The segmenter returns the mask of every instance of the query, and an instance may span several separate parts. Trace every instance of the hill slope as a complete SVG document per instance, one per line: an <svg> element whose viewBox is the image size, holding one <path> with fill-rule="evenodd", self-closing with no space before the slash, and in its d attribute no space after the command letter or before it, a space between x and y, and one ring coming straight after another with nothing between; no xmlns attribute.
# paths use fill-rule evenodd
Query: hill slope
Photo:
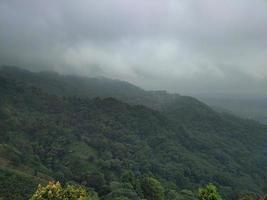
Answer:
<svg viewBox="0 0 267 200"><path fill-rule="evenodd" d="M9 77L7 79L14 80L19 83L24 83L24 84L37 87L50 94L61 96L76 96L92 98L97 97L115 97L118 99L131 104L138 104L145 105L149 107L157 109L161 109L162 104L171 102L173 99L182 98L186 98L176 94L169 94L164 91L146 91L140 88L126 82L118 80L114 80L101 77L85 77L70 75L60 75L54 72L43 72L35 73L15 67L6 67L2 66L4 67L0 67L0 76L4 78Z"/></svg>
<svg viewBox="0 0 267 200"><path fill-rule="evenodd" d="M124 90L132 94L123 93L125 100L129 97L143 100L146 95L156 110L140 105L130 105L112 98L87 98L88 94L84 96L79 94L76 90L71 91L68 87L71 81L67 78L55 75L60 82L55 86L55 78L46 84L47 79L51 74L36 74L24 71L28 75L24 79L19 70L13 69L13 74L20 74L7 77L5 72L0 72L0 142L0 160L6 168L12 168L32 176L41 177L48 180L52 177L62 180L72 180L92 187L103 196L108 194L106 187L114 181L120 181L119 177L127 170L131 170L138 176L149 174L158 178L167 187L177 189L190 188L194 189L207 182L214 182L218 184L224 195L229 199L240 193L247 191L260 192L265 185L267 160L266 152L267 128L255 122L217 113L204 104L193 98L163 93L164 99L138 88L132 86L138 95L133 95L130 89ZM108 96L100 87L95 93L105 93L100 97ZM42 86L37 80L41 81L42 77L46 77ZM61 95L56 95L56 88ZM115 91L113 96L118 97ZM145 106L149 101L144 101ZM67 83L63 84L63 78ZM111 88L109 93L113 94Z"/></svg>

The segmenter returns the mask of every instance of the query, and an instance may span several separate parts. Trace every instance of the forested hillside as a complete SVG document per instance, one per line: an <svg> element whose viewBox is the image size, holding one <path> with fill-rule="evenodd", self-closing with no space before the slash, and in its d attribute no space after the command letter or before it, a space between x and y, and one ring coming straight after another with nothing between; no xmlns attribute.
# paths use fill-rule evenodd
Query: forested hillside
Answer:
<svg viewBox="0 0 267 200"><path fill-rule="evenodd" d="M60 75L54 72L47 71L43 72L35 73L15 67L8 67L4 66L0 68L0 77L7 77L11 80L31 86L37 87L50 94L60 96L75 96L92 98L97 97L114 97L117 99L130 104L138 104L145 105L148 107L156 109L162 109L163 105L171 102L175 99L181 99L186 101L186 97L181 96L177 94L170 94L164 91L146 91L138 87L123 81L117 80L108 79L103 77L85 77L70 75Z"/></svg>
<svg viewBox="0 0 267 200"><path fill-rule="evenodd" d="M162 185L165 199L195 199L193 193L197 188L210 182L217 185L224 198L229 199L237 199L240 195L248 193L263 193L266 186L267 154L267 127L253 121L241 119L231 115L217 113L205 104L193 98L164 92L156 92L146 91L125 82L101 78L90 78L74 76L63 76L52 72L34 73L16 68L4 67L0 71L0 196L4 199L28 199L39 183L45 183L49 180L59 180L64 183L69 181L83 185L98 193L100 198L109 200L124 197L130 199L139 199L144 197L141 186L136 185L133 187L125 185L125 177L133 177L141 183L153 179Z"/></svg>

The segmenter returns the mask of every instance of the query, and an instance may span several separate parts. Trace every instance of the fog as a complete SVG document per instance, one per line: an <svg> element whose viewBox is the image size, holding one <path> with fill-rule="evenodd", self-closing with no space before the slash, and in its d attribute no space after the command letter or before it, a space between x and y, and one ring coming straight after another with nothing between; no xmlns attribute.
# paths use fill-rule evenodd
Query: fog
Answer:
<svg viewBox="0 0 267 200"><path fill-rule="evenodd" d="M106 0L97 1L89 0L44 0L0 0L0 65L16 65L33 71L50 70L65 74L73 74L93 76L104 76L128 81L146 89L161 89L184 94L225 94L254 96L253 95L267 96L267 2L263 0L226 0L222 1L206 0Z"/></svg>

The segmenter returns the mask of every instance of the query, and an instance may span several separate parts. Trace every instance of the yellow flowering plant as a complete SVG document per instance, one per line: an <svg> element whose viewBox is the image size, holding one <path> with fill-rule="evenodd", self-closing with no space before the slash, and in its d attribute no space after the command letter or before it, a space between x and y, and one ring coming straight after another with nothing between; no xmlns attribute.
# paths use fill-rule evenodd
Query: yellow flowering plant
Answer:
<svg viewBox="0 0 267 200"><path fill-rule="evenodd" d="M67 185L64 189L59 182L49 182L48 185L44 186L39 185L36 191L30 199L31 200L91 200L86 190L80 186Z"/></svg>

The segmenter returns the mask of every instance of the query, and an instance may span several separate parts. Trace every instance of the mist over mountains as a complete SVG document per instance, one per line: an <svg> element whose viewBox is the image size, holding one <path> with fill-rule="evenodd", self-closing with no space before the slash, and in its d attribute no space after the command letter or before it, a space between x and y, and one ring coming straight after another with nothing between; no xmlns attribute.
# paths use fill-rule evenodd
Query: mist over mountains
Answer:
<svg viewBox="0 0 267 200"><path fill-rule="evenodd" d="M262 123L267 124L267 99L266 97L254 96L249 97L247 96L243 97L238 96L234 97L231 95L225 95L224 97L222 96L217 97L201 96L197 97L200 99L204 102L211 106L216 110L220 112L225 112L234 114L243 118L252 119L258 121Z"/></svg>
<svg viewBox="0 0 267 200"><path fill-rule="evenodd" d="M196 1L192 0L160 0L156 2L152 0L144 1L139 0L133 1L112 0L96 1L77 0L73 2L67 2L63 0L39 2L32 0L23 1L15 0L1 0L0 5L0 40L2 41L0 49L0 65L10 65L21 66L32 71L41 71L50 70L68 74L103 76L127 81L149 90L166 90L187 95L200 93L257 96L267 96L266 40L267 30L267 5L265 0L226 0L220 3L209 0Z"/></svg>

